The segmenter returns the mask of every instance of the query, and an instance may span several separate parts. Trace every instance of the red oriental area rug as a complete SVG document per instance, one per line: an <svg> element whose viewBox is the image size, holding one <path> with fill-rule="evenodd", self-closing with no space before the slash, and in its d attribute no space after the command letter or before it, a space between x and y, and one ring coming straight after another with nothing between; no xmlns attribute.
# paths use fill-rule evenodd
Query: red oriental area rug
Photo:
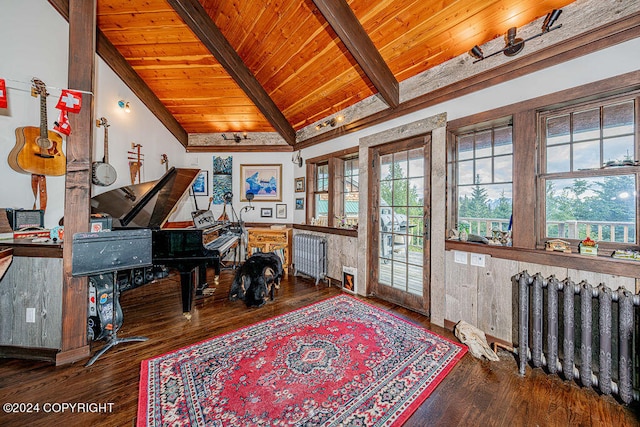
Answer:
<svg viewBox="0 0 640 427"><path fill-rule="evenodd" d="M466 352L466 347L446 339L383 310L348 296L338 296L245 328L142 362L137 426L337 426L350 425L373 426L400 426L429 395Z"/></svg>

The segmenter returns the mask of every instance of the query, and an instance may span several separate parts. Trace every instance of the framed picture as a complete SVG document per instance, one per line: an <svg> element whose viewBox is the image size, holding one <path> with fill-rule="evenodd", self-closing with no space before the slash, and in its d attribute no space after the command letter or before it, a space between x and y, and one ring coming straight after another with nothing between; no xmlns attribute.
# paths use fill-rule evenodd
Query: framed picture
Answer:
<svg viewBox="0 0 640 427"><path fill-rule="evenodd" d="M269 217L269 218L273 216L273 209L271 208L261 208L261 217Z"/></svg>
<svg viewBox="0 0 640 427"><path fill-rule="evenodd" d="M305 190L305 179L304 177L300 177L295 179L295 192L304 192Z"/></svg>
<svg viewBox="0 0 640 427"><path fill-rule="evenodd" d="M273 164L269 165L240 165L240 201L248 201L246 194L251 192L254 196L253 201L268 201L277 202L282 201L282 164Z"/></svg>
<svg viewBox="0 0 640 427"><path fill-rule="evenodd" d="M286 218L287 216L287 205L285 204L276 204L276 218Z"/></svg>
<svg viewBox="0 0 640 427"><path fill-rule="evenodd" d="M295 209L298 210L303 210L304 208L304 198L296 198L295 201Z"/></svg>
<svg viewBox="0 0 640 427"><path fill-rule="evenodd" d="M209 195L208 174L208 170L201 170L198 176L192 185L192 190L194 195L199 196L197 195L207 196Z"/></svg>
<svg viewBox="0 0 640 427"><path fill-rule="evenodd" d="M212 174L212 181L211 196L213 197L212 202L215 205L220 205L225 203L224 195L229 192L232 192L232 165L233 159L231 155L225 158L216 156L214 156L212 160L213 165Z"/></svg>

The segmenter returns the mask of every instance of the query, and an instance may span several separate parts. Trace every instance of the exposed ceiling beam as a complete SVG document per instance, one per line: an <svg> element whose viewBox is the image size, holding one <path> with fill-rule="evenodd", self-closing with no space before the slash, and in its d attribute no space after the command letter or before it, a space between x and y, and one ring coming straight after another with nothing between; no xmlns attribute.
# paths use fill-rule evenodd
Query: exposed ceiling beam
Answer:
<svg viewBox="0 0 640 427"><path fill-rule="evenodd" d="M399 106L399 83L355 15L345 0L312 0L344 44L385 101L392 108Z"/></svg>
<svg viewBox="0 0 640 427"><path fill-rule="evenodd" d="M296 141L296 132L286 118L255 77L197 0L168 0L169 3L186 24L190 28L246 94L254 103L265 117L288 144L294 145Z"/></svg>
<svg viewBox="0 0 640 427"><path fill-rule="evenodd" d="M126 60L119 52L109 41L105 35L98 28L96 43L96 52L116 74L134 93L141 101L163 124L176 138L185 148L188 144L188 134L155 94L139 76ZM69 0L49 0L49 3L69 22Z"/></svg>
<svg viewBox="0 0 640 427"><path fill-rule="evenodd" d="M640 11L583 33L581 33L536 52L515 59L467 78L452 83L411 99L405 101L394 110L386 109L304 140L294 146L294 150L304 149L345 135L350 134L429 107L521 77L612 46L637 38L640 28ZM508 107L514 112L513 107Z"/></svg>

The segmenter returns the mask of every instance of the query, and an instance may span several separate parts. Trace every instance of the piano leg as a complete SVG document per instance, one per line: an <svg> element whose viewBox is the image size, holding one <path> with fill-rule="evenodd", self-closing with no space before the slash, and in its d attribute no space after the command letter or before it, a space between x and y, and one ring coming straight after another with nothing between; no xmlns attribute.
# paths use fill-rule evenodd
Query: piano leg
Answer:
<svg viewBox="0 0 640 427"><path fill-rule="evenodd" d="M183 310L183 314L188 321L192 317L191 313L195 292L199 277L199 266L194 266L190 268L180 269L182 302Z"/></svg>
<svg viewBox="0 0 640 427"><path fill-rule="evenodd" d="M199 267L199 279L196 285L196 297L203 296L211 296L215 292L215 288L209 288L207 281L207 268L209 264L215 267L215 259L208 262L203 262Z"/></svg>

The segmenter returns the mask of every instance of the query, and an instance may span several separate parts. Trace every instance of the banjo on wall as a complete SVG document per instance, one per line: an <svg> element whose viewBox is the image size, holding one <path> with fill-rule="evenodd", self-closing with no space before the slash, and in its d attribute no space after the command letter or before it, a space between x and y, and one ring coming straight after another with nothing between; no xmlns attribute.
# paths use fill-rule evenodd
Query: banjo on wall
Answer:
<svg viewBox="0 0 640 427"><path fill-rule="evenodd" d="M114 183L117 177L116 169L108 163L108 128L109 126L105 117L102 117L98 120L96 120L96 127L104 126L104 156L102 162L95 161L92 165L92 182L97 185L102 186L108 186Z"/></svg>

